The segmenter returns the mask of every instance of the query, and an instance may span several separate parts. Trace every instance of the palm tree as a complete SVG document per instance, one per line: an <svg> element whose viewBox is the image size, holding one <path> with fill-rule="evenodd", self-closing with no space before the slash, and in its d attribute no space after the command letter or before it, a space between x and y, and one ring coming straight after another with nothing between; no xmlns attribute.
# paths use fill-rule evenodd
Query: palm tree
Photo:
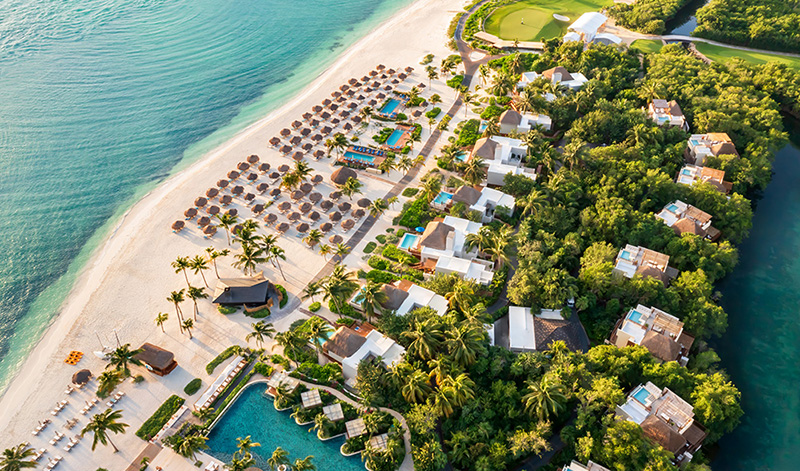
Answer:
<svg viewBox="0 0 800 471"><path fill-rule="evenodd" d="M238 217L227 213L221 213L216 215L216 217L218 220L218 225L224 229L226 233L226 239L229 246L230 244L230 231L238 222Z"/></svg>
<svg viewBox="0 0 800 471"><path fill-rule="evenodd" d="M313 317L305 322L306 329L318 355L320 354L322 341L328 338L330 334L335 330L323 319L319 317Z"/></svg>
<svg viewBox="0 0 800 471"><path fill-rule="evenodd" d="M240 253L236 254L233 266L242 270L245 275L255 273L256 268L259 263L263 263L267 260L264 256L264 252L262 248L254 244L244 244Z"/></svg>
<svg viewBox="0 0 800 471"><path fill-rule="evenodd" d="M449 292L445 294L445 297L448 301L451 309L458 309L462 312L469 309L472 304L474 304L475 292L475 281L467 280L460 279L455 282Z"/></svg>
<svg viewBox="0 0 800 471"><path fill-rule="evenodd" d="M483 159L477 156L473 156L466 164L464 170L464 179L472 185L476 185L482 182L486 176L486 169L487 165Z"/></svg>
<svg viewBox="0 0 800 471"><path fill-rule="evenodd" d="M462 102L464 103L465 107L465 118L467 117L469 110L469 106L475 103L475 97L467 91L465 91L461 94Z"/></svg>
<svg viewBox="0 0 800 471"><path fill-rule="evenodd" d="M156 317L155 319L155 323L162 329L162 333L165 333L164 325L168 319L169 315L166 313L159 312Z"/></svg>
<svg viewBox="0 0 800 471"><path fill-rule="evenodd" d="M274 337L277 343L272 349L274 349L279 346L283 347L288 357L288 353L293 353L294 358L298 358L298 354L307 343L308 340L305 333L297 330L291 330L277 333Z"/></svg>
<svg viewBox="0 0 800 471"><path fill-rule="evenodd" d="M247 456L241 457L233 456L230 463L224 466L228 471L244 471L252 467L256 464L255 459L251 456Z"/></svg>
<svg viewBox="0 0 800 471"><path fill-rule="evenodd" d="M490 242L488 246L482 248L482 251L488 255L498 269L510 260L513 250L513 229L509 226L503 226L498 230L492 232Z"/></svg>
<svg viewBox="0 0 800 471"><path fill-rule="evenodd" d="M408 331L403 333L402 336L410 341L408 352L415 356L425 360L432 359L436 354L442 342L443 336L440 325L431 318L423 322L416 322L413 330Z"/></svg>
<svg viewBox="0 0 800 471"><path fill-rule="evenodd" d="M452 358L461 368L466 368L475 363L479 354L485 351L485 337L481 327L476 328L467 325L460 327L451 327L449 337L445 343Z"/></svg>
<svg viewBox="0 0 800 471"><path fill-rule="evenodd" d="M290 463L289 456L288 452L280 447L277 447L273 452L271 456L267 461L268 465L272 471L276 471L281 466L288 466Z"/></svg>
<svg viewBox="0 0 800 471"><path fill-rule="evenodd" d="M189 335L191 341L192 338L193 340L193 336L191 332L191 331L194 327L194 321L191 319L185 319L182 325L184 330L186 330Z"/></svg>
<svg viewBox="0 0 800 471"><path fill-rule="evenodd" d="M481 64L478 69L480 80L481 78L481 83L485 85L491 70L487 64Z"/></svg>
<svg viewBox="0 0 800 471"><path fill-rule="evenodd" d="M568 143L564 148L562 156L565 162L569 164L570 171L573 169L574 164L582 162L585 151L585 143L579 140L573 140Z"/></svg>
<svg viewBox="0 0 800 471"><path fill-rule="evenodd" d="M214 268L216 277L219 279L219 276L217 268L216 259L225 256L229 255L230 251L229 249L225 249L220 251L215 250L212 246L205 249L209 260L212 264Z"/></svg>
<svg viewBox="0 0 800 471"><path fill-rule="evenodd" d="M313 168L307 163L303 161L295 161L295 167L292 173L296 174L301 181L306 181L311 173L313 172Z"/></svg>
<svg viewBox="0 0 800 471"><path fill-rule="evenodd" d="M431 390L428 376L420 370L414 370L411 374L407 376L402 384L401 391L402 396L407 402L414 403L420 403L424 402Z"/></svg>
<svg viewBox="0 0 800 471"><path fill-rule="evenodd" d="M490 245L493 234L493 229L488 226L482 226L478 232L467 234L465 238L465 249L469 252L476 248L481 251Z"/></svg>
<svg viewBox="0 0 800 471"><path fill-rule="evenodd" d="M541 381L537 382L529 381L527 387L528 393L522 399L524 406L526 412L542 421L546 420L552 415L557 414L564 409L567 399L564 393L564 389L563 385L544 376Z"/></svg>
<svg viewBox="0 0 800 471"><path fill-rule="evenodd" d="M208 438L199 434L194 434L183 437L177 434L170 437L170 441L173 449L176 453L182 456L196 461L196 452L210 448L206 443Z"/></svg>
<svg viewBox="0 0 800 471"><path fill-rule="evenodd" d="M487 137L494 136L500 134L499 120L498 117L494 117L486 120L486 127L483 134L483 137Z"/></svg>
<svg viewBox="0 0 800 471"><path fill-rule="evenodd" d="M208 263L207 259L199 255L197 255L189 261L189 266L193 271L195 275L200 273L206 287L208 287L208 283L204 276L204 271L209 269Z"/></svg>
<svg viewBox="0 0 800 471"><path fill-rule="evenodd" d="M450 388L440 388L437 393L434 400L434 407L438 413L446 417L448 417L453 414L455 405L455 400L453 396L453 390Z"/></svg>
<svg viewBox="0 0 800 471"><path fill-rule="evenodd" d="M382 289L382 284L372 281L368 281L358 293L354 300L354 302L361 304L362 308L367 316L368 321L372 323L372 318L376 312L382 309L382 305L388 301L388 298L386 294Z"/></svg>
<svg viewBox="0 0 800 471"><path fill-rule="evenodd" d="M325 431L326 428L331 424L331 420L327 416L323 414L318 414L314 419L314 424L311 430L320 434Z"/></svg>
<svg viewBox="0 0 800 471"><path fill-rule="evenodd" d="M381 198L378 198L371 202L368 210L369 210L370 215L376 218L382 215L389 207L388 202Z"/></svg>
<svg viewBox="0 0 800 471"><path fill-rule="evenodd" d="M395 160L394 156L386 156L382 162L378 165L378 169L388 174L390 174L392 170L396 168Z"/></svg>
<svg viewBox="0 0 800 471"><path fill-rule="evenodd" d="M447 377L444 382L445 388L447 388L451 391L454 405L463 406L470 400L474 398L474 390L475 384L466 373L461 373L454 379L451 377Z"/></svg>
<svg viewBox="0 0 800 471"><path fill-rule="evenodd" d="M547 200L546 195L542 191L537 188L532 190L531 192L520 199L520 204L523 208L523 216L530 214L537 214L544 206Z"/></svg>
<svg viewBox="0 0 800 471"><path fill-rule="evenodd" d="M361 194L363 185L360 181L352 177L350 177L340 188L339 190L343 195L348 196L352 201L354 194Z"/></svg>
<svg viewBox="0 0 800 471"><path fill-rule="evenodd" d="M176 309L176 313L181 331L182 333L182 325L181 327L182 319L182 315L180 307L180 303L184 301L184 289L177 291L172 291L169 297L167 297L167 301L172 302Z"/></svg>
<svg viewBox="0 0 800 471"><path fill-rule="evenodd" d="M285 251L280 247L276 246L272 246L268 254L268 260L270 261L278 267L280 272L283 279L286 280L286 278L282 270L282 267L280 263L281 260L286 260Z"/></svg>
<svg viewBox="0 0 800 471"><path fill-rule="evenodd" d="M368 124L373 115L373 108L370 106L365 106L359 111L359 115L362 119L365 124Z"/></svg>
<svg viewBox="0 0 800 471"><path fill-rule="evenodd" d="M260 443L252 441L251 437L249 434L246 438L237 437L237 452L241 456L252 456L251 449L255 447L260 447L261 445Z"/></svg>
<svg viewBox="0 0 800 471"><path fill-rule="evenodd" d="M142 352L142 349L130 350L130 344L125 344L111 351L108 357L108 363L106 368L113 367L118 371L122 372L126 377L130 375L130 372L128 366L130 364L141 366L142 362L136 359L135 356Z"/></svg>
<svg viewBox="0 0 800 471"><path fill-rule="evenodd" d="M421 187L421 196L425 198L429 203L440 193L442 185L441 179L436 176L431 176L424 181Z"/></svg>
<svg viewBox="0 0 800 471"><path fill-rule="evenodd" d="M303 459L296 459L291 468L294 471L316 471L317 467L312 462L314 456L308 456Z"/></svg>
<svg viewBox="0 0 800 471"><path fill-rule="evenodd" d="M509 74L504 72L499 73L495 74L492 86L488 89L491 93L497 96L502 96L506 94L515 86L516 82L513 76Z"/></svg>
<svg viewBox="0 0 800 471"><path fill-rule="evenodd" d="M335 143L333 139L329 138L330 139L326 139L324 144L326 148L327 152L327 155L329 158L336 144Z"/></svg>
<svg viewBox="0 0 800 471"><path fill-rule="evenodd" d="M319 249L319 254L323 256L326 261L327 261L327 255L330 255L332 252L332 247L326 244L322 244Z"/></svg>
<svg viewBox="0 0 800 471"><path fill-rule="evenodd" d="M341 316L343 298L348 295L359 286L355 281L355 276L353 272L347 272L343 265L337 264L330 275L324 278L321 282L321 287L324 301L331 302L335 305L337 311Z"/></svg>
<svg viewBox="0 0 800 471"><path fill-rule="evenodd" d="M198 307L197 302L199 299L203 299L208 298L209 295L205 292L205 289L201 287L197 287L189 286L187 293L187 297L193 301L194 307L194 320L197 321Z"/></svg>
<svg viewBox="0 0 800 471"><path fill-rule="evenodd" d="M449 56L442 60L440 67L442 74L446 77L454 71L456 65Z"/></svg>
<svg viewBox="0 0 800 471"><path fill-rule="evenodd" d="M267 338L272 338L276 332L271 323L266 323L263 321L259 321L252 324L251 323L252 331L245 336L246 341L255 340L256 344L261 348L266 337Z"/></svg>
<svg viewBox="0 0 800 471"><path fill-rule="evenodd" d="M648 80L641 85L639 89L639 97L646 101L648 103L655 99L660 98L663 96L664 87L662 83L656 80Z"/></svg>
<svg viewBox="0 0 800 471"><path fill-rule="evenodd" d="M350 247L339 242L333 250L334 255L339 257L341 261L346 255L350 253Z"/></svg>
<svg viewBox="0 0 800 471"><path fill-rule="evenodd" d="M301 178L297 173L292 172L284 175L281 182L280 187L284 188L290 191L298 187L301 183Z"/></svg>
<svg viewBox="0 0 800 471"><path fill-rule="evenodd" d="M402 171L406 174L414 166L413 159L408 155L403 155L399 160L397 164L397 168Z"/></svg>
<svg viewBox="0 0 800 471"><path fill-rule="evenodd" d="M308 245L313 248L315 246L322 240L323 235L321 231L317 229L312 229L302 240Z"/></svg>
<svg viewBox="0 0 800 471"><path fill-rule="evenodd" d="M28 448L28 444L21 444L13 448L5 449L0 458L0 471L18 471L22 469L35 468L38 464L31 458L35 453L35 448Z"/></svg>
<svg viewBox="0 0 800 471"><path fill-rule="evenodd" d="M123 379L122 374L119 370L111 370L109 371L105 371L98 376L98 386L97 393L98 397L107 397Z"/></svg>
<svg viewBox="0 0 800 471"><path fill-rule="evenodd" d="M318 295L322 293L321 286L319 282L312 281L305 287L303 292L302 299L306 299L311 298L314 303L314 298Z"/></svg>
<svg viewBox="0 0 800 471"><path fill-rule="evenodd" d="M88 432L93 432L92 452L94 451L98 443L106 445L110 443L115 453L119 451L108 435L110 432L114 434L124 433L129 425L121 422L122 414L122 410L107 409L106 411L94 415L87 424L81 431L81 438Z"/></svg>
<svg viewBox="0 0 800 471"><path fill-rule="evenodd" d="M345 135L341 133L336 133L330 141L330 146L328 152L330 156L330 150L336 150L339 157L341 157L341 153L350 145Z"/></svg>
<svg viewBox="0 0 800 471"><path fill-rule="evenodd" d="M435 67L430 65L425 68L427 69L426 70L427 76L429 80L429 87L431 86L432 82L433 79L437 79L438 77L438 73Z"/></svg>
<svg viewBox="0 0 800 471"><path fill-rule="evenodd" d="M179 273L183 272L187 285L189 284L188 276L186 270L190 267L190 263L188 257L181 256L176 258L176 260L171 263L172 267L175 269L175 273Z"/></svg>

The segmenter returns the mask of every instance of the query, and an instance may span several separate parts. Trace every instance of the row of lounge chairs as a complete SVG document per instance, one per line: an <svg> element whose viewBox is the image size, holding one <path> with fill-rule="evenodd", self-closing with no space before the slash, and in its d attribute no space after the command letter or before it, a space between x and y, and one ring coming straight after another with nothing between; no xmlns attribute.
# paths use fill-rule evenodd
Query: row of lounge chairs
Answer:
<svg viewBox="0 0 800 471"><path fill-rule="evenodd" d="M96 396L90 400L88 404L81 409L81 415L85 415L96 405L99 400Z"/></svg>
<svg viewBox="0 0 800 471"><path fill-rule="evenodd" d="M106 403L108 407L113 407L125 394L125 393L121 391L116 393L115 393L111 400L110 400Z"/></svg>
<svg viewBox="0 0 800 471"><path fill-rule="evenodd" d="M51 419L46 419L40 423L32 432L33 437L34 436L38 436L40 432L44 430L51 423Z"/></svg>
<svg viewBox="0 0 800 471"><path fill-rule="evenodd" d="M47 470L51 470L55 468L63 459L63 457L59 456L55 456L48 464L44 469Z"/></svg>
<svg viewBox="0 0 800 471"><path fill-rule="evenodd" d="M51 415L56 416L68 405L69 401L65 399L65 400L58 402L56 407L51 411Z"/></svg>
<svg viewBox="0 0 800 471"><path fill-rule="evenodd" d="M210 407L221 393L225 390L230 383L248 362L243 358L238 365L230 372L228 376L220 385L204 404L200 407L203 409Z"/></svg>

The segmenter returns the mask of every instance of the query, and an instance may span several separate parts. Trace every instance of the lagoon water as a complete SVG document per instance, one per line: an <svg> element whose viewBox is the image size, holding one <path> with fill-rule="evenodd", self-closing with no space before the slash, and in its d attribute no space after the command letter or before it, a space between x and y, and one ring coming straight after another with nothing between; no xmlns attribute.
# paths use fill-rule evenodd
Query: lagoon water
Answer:
<svg viewBox="0 0 800 471"><path fill-rule="evenodd" d="M339 53L411 0L320 0L310 3L278 0L126 0L90 0L69 3L62 0L5 0L0 18L0 391L56 313L80 269L111 226L130 205L175 169L192 161L281 104L315 78ZM75 346L87 352L97 345Z"/></svg>

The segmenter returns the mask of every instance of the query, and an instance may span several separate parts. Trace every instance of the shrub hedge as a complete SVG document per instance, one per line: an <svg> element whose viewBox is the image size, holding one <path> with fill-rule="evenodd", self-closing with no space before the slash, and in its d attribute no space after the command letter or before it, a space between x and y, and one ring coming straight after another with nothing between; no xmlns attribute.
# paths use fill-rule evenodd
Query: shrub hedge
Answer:
<svg viewBox="0 0 800 471"><path fill-rule="evenodd" d="M148 420L143 423L141 427L137 430L136 435L143 440L148 441L157 434L175 412L184 404L185 400L177 395L172 395L164 402Z"/></svg>
<svg viewBox="0 0 800 471"><path fill-rule="evenodd" d="M202 380L198 378L195 378L188 383L184 388L184 392L189 396L195 394L200 388L202 384Z"/></svg>
<svg viewBox="0 0 800 471"><path fill-rule="evenodd" d="M227 348L223 351L216 357L212 361L207 364L206 368L207 374L212 374L215 368L224 361L229 358L232 357L237 346L232 346Z"/></svg>

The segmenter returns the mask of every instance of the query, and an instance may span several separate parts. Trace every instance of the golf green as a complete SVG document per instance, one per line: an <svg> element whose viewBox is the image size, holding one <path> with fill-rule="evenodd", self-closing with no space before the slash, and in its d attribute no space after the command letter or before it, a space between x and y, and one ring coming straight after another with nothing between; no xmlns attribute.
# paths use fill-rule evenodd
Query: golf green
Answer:
<svg viewBox="0 0 800 471"><path fill-rule="evenodd" d="M532 41L539 41L559 37L566 33L568 25L585 12L598 11L609 2L605 0L523 0L498 8L485 20L484 27L485 31L505 40ZM558 14L568 17L570 21L562 22L554 19L553 14Z"/></svg>
<svg viewBox="0 0 800 471"><path fill-rule="evenodd" d="M713 61L724 62L732 58L740 58L747 62L754 64L763 64L769 62L778 62L796 70L800 70L800 58L788 56L749 51L744 51L732 48L703 43L698 41L694 43L697 50Z"/></svg>

